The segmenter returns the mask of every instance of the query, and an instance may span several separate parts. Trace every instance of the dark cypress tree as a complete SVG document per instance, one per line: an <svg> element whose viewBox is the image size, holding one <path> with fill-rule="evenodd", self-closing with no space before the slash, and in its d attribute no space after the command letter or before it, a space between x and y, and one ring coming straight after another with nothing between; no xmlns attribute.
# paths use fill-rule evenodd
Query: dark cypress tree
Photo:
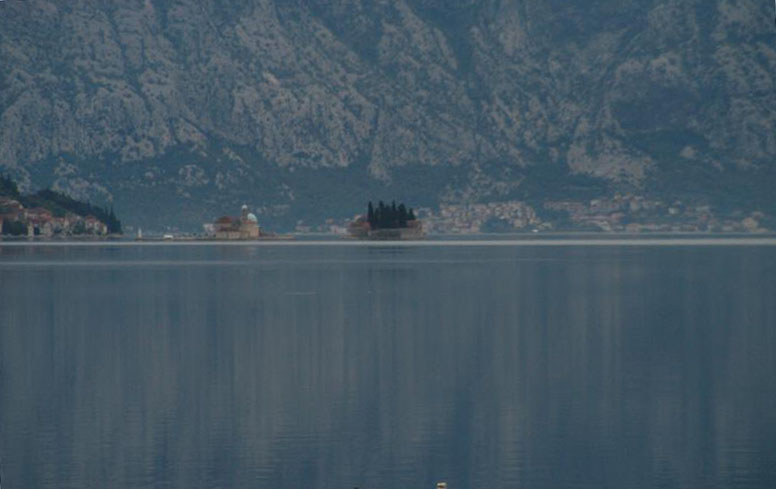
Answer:
<svg viewBox="0 0 776 489"><path fill-rule="evenodd" d="M386 209L385 205L383 201L379 201L378 208L378 213L376 217L377 228L382 228L386 227Z"/></svg>
<svg viewBox="0 0 776 489"><path fill-rule="evenodd" d="M367 219L371 227L374 228L376 223L374 210L373 205L371 201L369 201L368 206Z"/></svg>
<svg viewBox="0 0 776 489"><path fill-rule="evenodd" d="M113 206L111 205L110 209L107 213L107 221L106 223L109 234L122 234L122 227L120 221L115 214Z"/></svg>
<svg viewBox="0 0 776 489"><path fill-rule="evenodd" d="M18 188L15 182L11 178L4 174L0 175L0 195L6 195L15 198L19 196Z"/></svg>
<svg viewBox="0 0 776 489"><path fill-rule="evenodd" d="M407 227L409 221L417 220L413 209L408 209L404 203L397 204L394 199L390 205L386 205L383 201L379 201L376 207L372 205L371 201L369 202L367 216L369 222L372 229L394 229Z"/></svg>
<svg viewBox="0 0 776 489"><path fill-rule="evenodd" d="M401 229L402 228L406 227L407 223L408 214L405 206L402 202L398 208L398 225Z"/></svg>

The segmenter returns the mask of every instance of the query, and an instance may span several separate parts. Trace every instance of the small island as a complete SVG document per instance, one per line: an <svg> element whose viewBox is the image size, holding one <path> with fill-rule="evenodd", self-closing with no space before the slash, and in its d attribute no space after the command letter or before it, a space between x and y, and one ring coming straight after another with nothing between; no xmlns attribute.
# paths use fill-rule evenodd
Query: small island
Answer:
<svg viewBox="0 0 776 489"><path fill-rule="evenodd" d="M397 206L395 200L389 206L380 201L376 207L369 201L366 215L358 215L348 224L348 234L351 238L379 240L405 240L420 239L424 237L422 222L417 219L413 209L409 209L402 203Z"/></svg>
<svg viewBox="0 0 776 489"><path fill-rule="evenodd" d="M112 208L104 208L74 199L69 196L51 189L45 189L32 194L22 194L14 181L7 177L0 175L0 234L4 238L25 238L44 239L67 238L105 238L122 235L122 227Z"/></svg>
<svg viewBox="0 0 776 489"><path fill-rule="evenodd" d="M212 223L207 223L203 225L205 232L205 236L199 236L198 239L203 240L237 241L291 240L294 237L287 235L279 235L273 232L270 232L259 226L257 215L250 211L249 207L244 203L241 208L241 212L239 217L227 216L227 215L219 217Z"/></svg>

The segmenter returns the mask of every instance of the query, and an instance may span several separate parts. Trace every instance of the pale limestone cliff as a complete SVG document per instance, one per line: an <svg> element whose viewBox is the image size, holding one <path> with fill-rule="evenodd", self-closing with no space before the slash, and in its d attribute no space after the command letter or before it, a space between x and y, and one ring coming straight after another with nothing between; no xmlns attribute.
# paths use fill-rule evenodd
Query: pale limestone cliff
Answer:
<svg viewBox="0 0 776 489"><path fill-rule="evenodd" d="M204 0L82 1L8 0L0 8L0 166L30 186L50 185L96 200L115 198L131 219L147 219L152 209L160 222L173 222L176 211L132 204L138 198L180 203L188 223L207 217L212 208L249 198L271 216L303 214L303 206L323 200L331 210L351 205L339 197L373 185L397 185L416 199L438 200L452 195L478 201L518 190L526 168L563 167L567 173L598 176L610 185L644 189L679 188L678 179L730 182L729 173L744 171L772 182L776 146L776 38L769 4L752 0L679 0L574 2L526 0L246 0L228 3Z"/></svg>

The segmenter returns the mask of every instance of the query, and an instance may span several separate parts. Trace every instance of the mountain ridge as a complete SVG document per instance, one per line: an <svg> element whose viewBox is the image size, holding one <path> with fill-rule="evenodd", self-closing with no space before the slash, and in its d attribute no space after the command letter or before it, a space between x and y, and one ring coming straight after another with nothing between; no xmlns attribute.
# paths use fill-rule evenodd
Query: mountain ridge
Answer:
<svg viewBox="0 0 776 489"><path fill-rule="evenodd" d="M300 219L345 215L380 188L401 200L424 206L451 200L483 201L523 197L532 184L560 194L579 176L591 177L590 194L625 191L772 210L774 201L767 188L775 182L773 156L776 152L776 54L770 7L752 0L706 2L670 0L583 3L491 0L304 1L246 0L223 5L213 1L56 2L4 2L0 19L0 58L8 68L0 77L0 166L30 188L50 186L78 197L114 203L128 221L192 227L245 201L259 209L261 219L288 227Z"/></svg>

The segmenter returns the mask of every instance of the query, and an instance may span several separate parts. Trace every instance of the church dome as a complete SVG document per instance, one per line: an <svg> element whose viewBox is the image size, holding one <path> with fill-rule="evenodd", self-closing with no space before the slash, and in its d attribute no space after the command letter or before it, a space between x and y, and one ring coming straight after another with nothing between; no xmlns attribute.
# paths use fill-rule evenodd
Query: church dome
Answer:
<svg viewBox="0 0 776 489"><path fill-rule="evenodd" d="M258 220L255 214L251 213L250 212L247 216L247 219L249 222L258 223Z"/></svg>

